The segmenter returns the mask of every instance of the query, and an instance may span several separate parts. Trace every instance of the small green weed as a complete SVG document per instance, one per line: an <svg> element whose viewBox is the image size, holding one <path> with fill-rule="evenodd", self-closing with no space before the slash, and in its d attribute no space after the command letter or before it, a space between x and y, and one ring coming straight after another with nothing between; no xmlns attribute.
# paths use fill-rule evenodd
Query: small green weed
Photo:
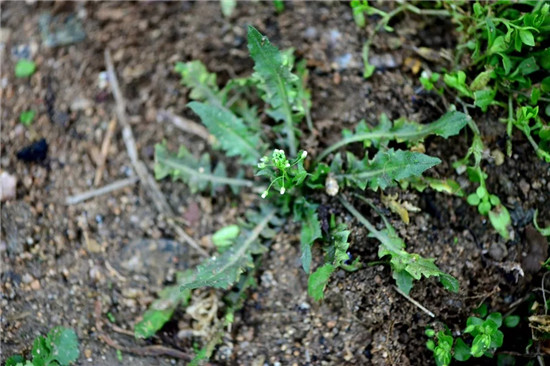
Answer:
<svg viewBox="0 0 550 366"><path fill-rule="evenodd" d="M80 354L78 346L78 340L74 330L62 327L56 327L49 331L46 337L40 336L34 340L32 351L32 360L25 360L25 358L19 355L9 357L6 361L6 366L66 366L76 361Z"/></svg>
<svg viewBox="0 0 550 366"><path fill-rule="evenodd" d="M465 113L469 110L487 112L489 107L494 106L495 110L501 110L501 121L506 124L507 135L506 152L509 157L512 152L512 134L514 128L522 132L541 159L550 162L550 127L541 115L542 110L550 117L550 52L544 41L550 36L550 4L546 1L525 1L520 5L510 1L486 2L441 2L412 4L406 2L393 4L391 12L374 7L364 0L350 2L354 18L359 28L367 25L367 19L379 18L364 46L365 77L370 77L375 69L368 61L369 49L376 34L383 29L389 33L394 29L387 24L399 14L406 11L418 15L448 17L456 25L460 43L452 56L454 67L450 70L441 69L441 73L428 70L422 72L420 82L425 90L454 98L456 104L463 106ZM467 171L470 181L480 185L467 198L468 203L477 207L480 213L487 216L495 229L505 239L509 238L510 215L497 196L488 192L485 182L487 176L481 167L481 154L484 147L479 130L473 121L468 122L474 135L472 145L466 157L454 165L459 172ZM468 161L473 154L475 163L469 166Z"/></svg>
<svg viewBox="0 0 550 366"><path fill-rule="evenodd" d="M472 357L477 358L484 357L492 357L497 349L502 346L504 337L502 331L498 330L502 327L504 321L505 327L513 328L519 324L520 318L517 316L509 316L503 319L501 313L493 313L486 315L486 307L483 315L484 319L472 316L467 319L466 327L462 333L465 337L454 337L448 329L437 332L430 328L426 329L426 335L432 339L428 340L426 344L427 348L433 352L437 366L450 365L453 358L458 361L467 361Z"/></svg>
<svg viewBox="0 0 550 366"><path fill-rule="evenodd" d="M16 64L15 69L15 76L18 78L23 78L31 76L35 71L36 70L36 66L34 62L29 60L24 59L20 59Z"/></svg>
<svg viewBox="0 0 550 366"><path fill-rule="evenodd" d="M20 123L26 126L30 126L35 118L36 112L32 110L28 110L30 111L25 111L20 114Z"/></svg>
<svg viewBox="0 0 550 366"><path fill-rule="evenodd" d="M361 268L360 257L352 258L348 226L331 213L325 225L319 216L319 195L327 194L334 204L340 204L369 230L371 236L380 242L378 257L387 259L398 287L408 295L415 281L425 277L436 277L446 289L457 292L459 285L456 279L440 270L435 264L435 259L427 259L405 250L406 245L386 218L380 213L386 229L378 230L343 195L347 192L379 211L364 195L366 190L376 191L398 186L412 186L421 190L429 186L441 191L459 195L463 194L456 182L421 176L427 170L440 163L440 159L415 151L396 149L389 146L392 141L411 147L422 142L424 138L434 135L446 138L456 135L468 124L469 118L461 112L451 111L432 123L422 124L402 119L391 121L383 114L375 127L361 121L353 131L344 130L342 139L314 157L299 148L301 132L297 125L305 121L308 130L313 131L313 124L310 117L311 97L306 85L307 71L303 62L295 62L292 50L280 51L253 27L248 27L248 47L254 63L254 73L249 77L232 79L223 87L218 87L216 75L208 72L201 62L177 63L176 68L193 101L188 104L215 138L210 143L213 150L222 150L227 157L237 158L240 166L229 176L221 158L213 167L209 153L197 158L183 146L177 154L171 154L164 143L156 146L155 171L157 180L170 177L184 181L192 192L208 192L214 196L226 185L236 194L240 189L252 189L258 192L257 209L247 211L245 218L216 232L211 239L219 253L205 261L194 271L178 278L177 284L166 289L160 295L161 308L154 303L136 327L136 337L150 337L169 319L176 307L189 301L191 290L207 287L219 288L230 292L224 297L226 312L209 341L197 354L197 360L208 358L223 334L223 328L234 322L234 314L242 305L248 288L254 285L254 276L261 254L266 251L271 240L290 218L300 225L300 261L308 278L308 293L316 300L321 300L331 276L336 270L355 271ZM325 260L315 270L312 249L316 242L321 243ZM341 155L339 150L351 144L361 144L366 152L359 157L348 151ZM262 125L260 115L262 111L271 121ZM250 100L263 100L264 105L252 106ZM376 152L369 157L369 149ZM178 286L183 292L175 293ZM250 176L253 169L256 178ZM168 298L170 306L164 306Z"/></svg>

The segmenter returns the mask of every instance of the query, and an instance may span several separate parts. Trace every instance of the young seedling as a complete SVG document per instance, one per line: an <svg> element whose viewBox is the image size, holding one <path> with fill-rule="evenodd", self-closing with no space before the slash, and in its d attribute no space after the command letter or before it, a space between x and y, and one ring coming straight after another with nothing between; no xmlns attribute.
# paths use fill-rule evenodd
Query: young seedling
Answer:
<svg viewBox="0 0 550 366"><path fill-rule="evenodd" d="M40 336L35 339L32 350L32 360L27 360L19 355L9 357L6 361L6 366L66 366L75 362L78 358L80 354L78 346L78 340L74 330L62 327L56 327L49 331L46 337Z"/></svg>
<svg viewBox="0 0 550 366"><path fill-rule="evenodd" d="M35 71L36 70L36 66L34 62L29 60L24 59L20 59L16 64L15 69L15 76L18 78L23 78L31 76Z"/></svg>
<svg viewBox="0 0 550 366"><path fill-rule="evenodd" d="M427 348L432 351L437 365L442 366L450 365L453 358L457 361L468 361L471 357L478 358L485 356L492 357L498 348L502 346L504 335L500 329L504 323L505 327L514 328L519 324L520 317L511 315L503 318L500 313L492 313L487 316L487 309L485 303L478 311L482 318L473 316L469 317L465 328L462 333L464 337L453 337L447 328L436 333L433 329L427 328L425 334L430 338L426 344Z"/></svg>
<svg viewBox="0 0 550 366"><path fill-rule="evenodd" d="M20 114L20 123L27 127L31 125L33 121L36 114L36 112L32 110L27 110L29 111L25 111Z"/></svg>

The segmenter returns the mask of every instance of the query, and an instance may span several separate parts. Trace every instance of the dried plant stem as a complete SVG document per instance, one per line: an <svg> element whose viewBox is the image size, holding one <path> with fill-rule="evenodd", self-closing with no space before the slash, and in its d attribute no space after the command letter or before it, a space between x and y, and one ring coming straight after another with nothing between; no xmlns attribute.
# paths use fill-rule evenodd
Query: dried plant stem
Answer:
<svg viewBox="0 0 550 366"><path fill-rule="evenodd" d="M94 189L72 196L66 197L66 205L73 205L95 197L107 194L113 191L135 184L139 179L136 177L128 178L116 181L100 188Z"/></svg>
<svg viewBox="0 0 550 366"><path fill-rule="evenodd" d="M418 302L410 297L410 296L406 294L396 286L393 286L396 291L410 302L428 315L433 318L435 318L435 314L426 308Z"/></svg>
<svg viewBox="0 0 550 366"><path fill-rule="evenodd" d="M132 164L140 180L153 203L159 212L170 216L174 216L174 212L161 192L153 177L149 173L144 163L139 159L134 136L126 115L126 107L124 99L120 90L114 67L109 50L105 50L105 61L107 68L108 78L116 103L116 111L117 117L123 128L122 134L125 145Z"/></svg>
<svg viewBox="0 0 550 366"><path fill-rule="evenodd" d="M157 121L162 122L168 122L185 132L193 134L203 139L211 144L215 141L215 137L209 133L207 129L203 126L195 122L182 117L176 115L166 110L159 110L157 113Z"/></svg>
<svg viewBox="0 0 550 366"><path fill-rule="evenodd" d="M115 131L116 127L116 119L112 119L110 123L106 132L102 145L100 154L100 158L96 172L94 180L94 186L98 186L101 182L109 149L111 141Z"/></svg>

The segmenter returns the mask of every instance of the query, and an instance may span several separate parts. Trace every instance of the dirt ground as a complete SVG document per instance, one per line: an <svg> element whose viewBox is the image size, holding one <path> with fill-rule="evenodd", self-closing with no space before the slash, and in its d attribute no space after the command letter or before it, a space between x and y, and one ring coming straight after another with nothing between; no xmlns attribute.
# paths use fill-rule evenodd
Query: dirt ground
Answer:
<svg viewBox="0 0 550 366"><path fill-rule="evenodd" d="M413 48L452 49L456 44L452 25L439 19L428 21L406 16L399 18L394 33L379 36L371 52L379 70L367 81L362 76L361 51L367 32L356 27L348 4L337 2L288 3L284 12L278 15L271 3L240 2L230 19L222 17L219 2L148 3L1 2L1 169L18 178L16 197L2 204L2 223L0 287L1 361L14 353L29 352L33 339L58 324L74 328L80 341L81 356L77 365L169 365L186 363L169 357L142 357L124 352L122 363L114 350L99 338L99 323L114 341L129 347L157 344L191 353L192 340L177 338L178 330L190 327L191 319L181 310L152 341L137 341L132 338L133 326L165 284L173 282L175 271L195 266L201 258L177 237L139 183L75 205L64 204L69 196L92 189L100 163L101 147L111 121L116 120L115 104L109 89L102 88L101 73L105 71L104 50L111 51L140 156L152 172L155 143L166 140L171 149L183 144L196 154L206 149L204 142L156 119L161 108L196 120L185 106L189 100L173 68L175 61L201 60L224 83L229 77L248 75L253 67L246 48L246 25L253 24L280 48L295 47L298 59L307 59L313 100L312 117L319 136L306 136L303 146L313 155L339 138L342 128L352 128L361 118L374 123L381 113L427 123L445 112L437 96L418 92L420 84L408 61L418 59ZM388 265L373 264L353 273L339 271L328 286L325 301L316 304L307 294L307 278L299 264L299 233L291 224L278 236L263 260L258 283L210 363L218 365L433 365L432 353L426 349L425 327L435 321L396 292ZM457 295L444 290L435 280L417 281L410 295L455 331L463 327L472 310L485 301L492 311L509 312L510 306L542 285L540 273L528 273L517 281L510 267L519 262L528 240L524 232L535 209L539 209L539 223L550 225L550 167L535 157L528 143L518 133L513 139L514 155L500 166L490 157L484 162L490 188L508 207L515 223L512 239L506 243L464 199L430 191L398 191L401 198L423 209L406 225L392 214L392 222L412 252L437 259L439 267L459 279L462 288ZM198 241L227 224L248 207L239 207L237 202L250 202L245 192L240 198L229 193L215 197L191 194L184 184L161 181L160 188L174 210L187 221L186 232ZM468 189L468 180L456 173L450 164L463 157L470 143L466 132L449 140L434 138L426 140L426 152L444 161L431 172L432 176L455 178ZM107 156L100 186L134 175L118 123ZM53 24L76 20L86 37L66 46L46 47L38 27L42 15L50 13ZM351 254L367 263L377 261L377 244L358 223L346 217L351 226ZM505 128L491 111L475 117L488 149L505 151ZM50 146L44 162L28 163L16 159L16 152L41 136ZM13 71L18 52L30 52L38 71L29 79L15 79ZM525 324L505 336L504 350L522 352L531 333ZM19 124L19 114L29 108L39 112L31 130ZM347 214L338 202L325 197L323 205L344 218ZM356 202L366 216L378 223L380 219ZM108 325L107 314L114 316L118 332ZM319 247L313 253L317 264L323 259ZM367 193L378 203L379 193ZM518 365L528 361L518 357Z"/></svg>

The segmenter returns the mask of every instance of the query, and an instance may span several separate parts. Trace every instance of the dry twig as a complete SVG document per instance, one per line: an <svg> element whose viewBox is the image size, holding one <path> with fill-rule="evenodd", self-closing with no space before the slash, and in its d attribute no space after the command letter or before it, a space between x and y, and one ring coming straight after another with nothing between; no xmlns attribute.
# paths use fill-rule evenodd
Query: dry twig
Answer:
<svg viewBox="0 0 550 366"><path fill-rule="evenodd" d="M116 114L123 128L122 133L125 145L132 164L145 189L159 212L170 216L174 216L174 212L164 197L154 179L149 173L144 163L139 159L134 136L126 115L126 107L124 99L120 90L117 78L109 51L105 49L105 60L107 68L108 78L116 103Z"/></svg>
<svg viewBox="0 0 550 366"><path fill-rule="evenodd" d="M129 156L135 171L148 194L156 207L158 212L163 214L168 217L174 217L175 213L169 205L166 199L160 190L154 179L149 173L144 163L139 159L134 136L130 125L127 119L125 102L120 89L110 54L109 50L105 50L105 59L109 81L115 99L117 116L123 128L122 133L124 142ZM203 249L172 220L167 221L172 226L179 236L202 255L208 257L207 252Z"/></svg>
<svg viewBox="0 0 550 366"><path fill-rule="evenodd" d="M421 310L430 316L430 317L435 318L435 314L426 308L418 302L410 297L410 296L406 294L401 290L398 287L394 286L395 290L409 301L414 305L418 307Z"/></svg>
<svg viewBox="0 0 550 366"><path fill-rule="evenodd" d="M211 135L205 127L195 122L182 117L176 115L166 110L159 110L157 114L157 121L162 122L169 122L178 128L185 132L193 134L200 137L211 144L215 141L214 135Z"/></svg>
<svg viewBox="0 0 550 366"><path fill-rule="evenodd" d="M66 198L66 205L73 205L84 201L94 197L103 195L136 183L139 179L136 177L128 178L116 181L103 187L87 191L76 195L70 196Z"/></svg>
<svg viewBox="0 0 550 366"><path fill-rule="evenodd" d="M102 145L99 159L94 180L94 185L97 186L101 183L102 177L105 167L105 163L107 158L108 152L112 138L114 134L116 126L116 119L113 119L110 123L106 132Z"/></svg>
<svg viewBox="0 0 550 366"><path fill-rule="evenodd" d="M98 334L98 338L108 345L123 352L134 354L140 356L165 356L187 360L191 360L191 355L176 349L166 347L157 345L152 346L130 347L121 345L108 336L102 329L103 323L101 320L101 303L98 299L95 304L95 309L94 313L95 317L95 324Z"/></svg>

